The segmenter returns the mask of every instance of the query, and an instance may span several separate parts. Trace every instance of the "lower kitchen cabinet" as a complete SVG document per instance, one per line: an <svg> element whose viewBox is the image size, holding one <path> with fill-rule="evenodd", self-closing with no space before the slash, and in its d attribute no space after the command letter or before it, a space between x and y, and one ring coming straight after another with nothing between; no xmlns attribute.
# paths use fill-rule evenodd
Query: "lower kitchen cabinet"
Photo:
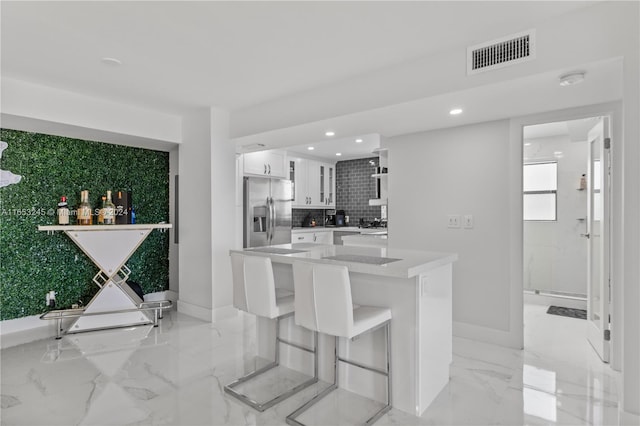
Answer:
<svg viewBox="0 0 640 426"><path fill-rule="evenodd" d="M291 235L291 243L307 243L326 244L333 245L333 230L327 229L317 229L309 228L311 229L296 230L292 230Z"/></svg>
<svg viewBox="0 0 640 426"><path fill-rule="evenodd" d="M327 231L316 232L314 233L315 241L313 241L319 244L329 244L329 245L333 244L333 231L331 230L327 230Z"/></svg>

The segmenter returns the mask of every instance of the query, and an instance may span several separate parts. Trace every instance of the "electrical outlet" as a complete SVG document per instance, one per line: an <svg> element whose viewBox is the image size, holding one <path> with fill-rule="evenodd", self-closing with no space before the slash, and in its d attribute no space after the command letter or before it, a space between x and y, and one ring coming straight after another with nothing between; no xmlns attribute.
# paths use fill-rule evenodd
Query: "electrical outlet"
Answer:
<svg viewBox="0 0 640 426"><path fill-rule="evenodd" d="M461 219L460 215L449 215L448 218L448 228L460 228L461 220Z"/></svg>
<svg viewBox="0 0 640 426"><path fill-rule="evenodd" d="M473 216L469 214L463 216L463 227L467 229L472 229L473 227Z"/></svg>

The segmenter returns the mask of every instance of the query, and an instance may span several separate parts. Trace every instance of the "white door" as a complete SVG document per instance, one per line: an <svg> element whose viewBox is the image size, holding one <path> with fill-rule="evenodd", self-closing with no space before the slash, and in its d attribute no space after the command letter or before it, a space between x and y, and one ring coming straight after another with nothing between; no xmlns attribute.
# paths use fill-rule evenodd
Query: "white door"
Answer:
<svg viewBox="0 0 640 426"><path fill-rule="evenodd" d="M610 157L609 140L605 139L608 134L608 123L606 118L601 118L588 134L587 200L587 245L587 289L588 293L587 320L587 337L590 343L604 362L609 362L610 285L609 274L609 199Z"/></svg>

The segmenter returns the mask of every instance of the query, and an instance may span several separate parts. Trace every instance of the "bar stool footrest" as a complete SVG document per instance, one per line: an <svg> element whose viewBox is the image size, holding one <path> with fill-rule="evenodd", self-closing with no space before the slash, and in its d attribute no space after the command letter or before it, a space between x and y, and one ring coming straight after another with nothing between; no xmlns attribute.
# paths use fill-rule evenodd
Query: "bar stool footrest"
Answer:
<svg viewBox="0 0 640 426"><path fill-rule="evenodd" d="M225 392L258 411L262 412L298 392L318 382L318 377L313 377L276 396L265 402L259 402L242 393L239 392L234 388L239 385L245 383L263 373L278 366L278 363L273 362L269 364L245 375L245 376L239 378L224 387Z"/></svg>

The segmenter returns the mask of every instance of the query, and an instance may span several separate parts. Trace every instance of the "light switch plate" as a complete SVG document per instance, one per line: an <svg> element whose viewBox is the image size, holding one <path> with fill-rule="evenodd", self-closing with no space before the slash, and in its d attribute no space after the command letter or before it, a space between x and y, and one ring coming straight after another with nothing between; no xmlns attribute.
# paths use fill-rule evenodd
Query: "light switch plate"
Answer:
<svg viewBox="0 0 640 426"><path fill-rule="evenodd" d="M463 227L467 229L472 229L473 227L473 216L469 214L463 216Z"/></svg>
<svg viewBox="0 0 640 426"><path fill-rule="evenodd" d="M461 216L459 215L449 215L448 218L448 228L460 228L461 224Z"/></svg>

